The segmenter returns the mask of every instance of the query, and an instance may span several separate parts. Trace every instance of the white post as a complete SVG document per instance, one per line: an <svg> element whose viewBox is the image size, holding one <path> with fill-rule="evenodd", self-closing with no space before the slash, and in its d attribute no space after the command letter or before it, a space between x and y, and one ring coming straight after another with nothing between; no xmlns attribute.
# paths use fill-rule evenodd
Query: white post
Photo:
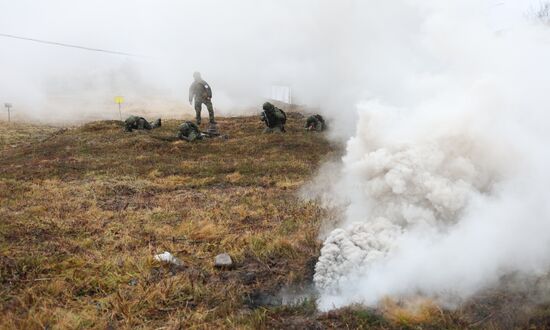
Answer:
<svg viewBox="0 0 550 330"><path fill-rule="evenodd" d="M4 104L7 109L8 113L8 123L12 122L11 121L11 110L12 104L8 103L6 103Z"/></svg>

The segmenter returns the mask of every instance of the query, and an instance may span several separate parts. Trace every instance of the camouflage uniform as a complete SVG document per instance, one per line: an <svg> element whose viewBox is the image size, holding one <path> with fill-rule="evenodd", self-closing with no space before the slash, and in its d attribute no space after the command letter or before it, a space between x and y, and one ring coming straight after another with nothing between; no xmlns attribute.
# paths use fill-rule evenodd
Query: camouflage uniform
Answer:
<svg viewBox="0 0 550 330"><path fill-rule="evenodd" d="M326 129L326 126L324 118L320 115L316 114L311 116L307 118L306 122L305 129L309 130L322 131Z"/></svg>
<svg viewBox="0 0 550 330"><path fill-rule="evenodd" d="M140 130L150 130L161 126L161 120L160 118L156 120L153 124L150 124L145 118L137 116L132 115L125 120L125 131L130 132L131 132L135 129Z"/></svg>
<svg viewBox="0 0 550 330"><path fill-rule="evenodd" d="M286 120L286 113L282 110L276 107L272 103L266 102L263 106L263 111L260 119L266 124L266 128L264 129L264 133L271 133L275 132L279 133L286 132L285 128Z"/></svg>
<svg viewBox="0 0 550 330"><path fill-rule="evenodd" d="M190 142L197 140L203 139L205 135L201 133L197 125L192 122L188 121L187 121L180 125L180 126L178 130L177 137L180 139Z"/></svg>
<svg viewBox="0 0 550 330"><path fill-rule="evenodd" d="M201 116L202 104L205 104L208 110L209 114L209 118L210 124L215 124L214 113L213 106L211 101L212 95L212 91L208 83L201 78L200 73L196 72L194 75L195 80L192 84L189 89L189 102L192 103L194 98L195 101L194 106L196 113L196 119L197 125L201 125Z"/></svg>

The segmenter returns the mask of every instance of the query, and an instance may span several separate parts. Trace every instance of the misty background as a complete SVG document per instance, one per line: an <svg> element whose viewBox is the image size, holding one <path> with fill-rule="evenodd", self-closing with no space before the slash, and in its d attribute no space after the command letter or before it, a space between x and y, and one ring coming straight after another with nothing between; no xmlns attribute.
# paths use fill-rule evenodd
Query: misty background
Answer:
<svg viewBox="0 0 550 330"><path fill-rule="evenodd" d="M219 114L233 115L253 112L268 95L272 84L292 87L294 103L320 109L323 114L336 121L337 136L352 136L355 127L357 103L368 98L393 98L391 84L395 84L395 72L407 66L401 58L395 61L387 51L402 51L403 42L417 42L401 38L398 34L420 15L413 1L379 5L371 1L343 0L273 0L257 1L249 0L227 1L218 0L154 1L149 0L89 1L54 0L44 1L22 0L18 1L0 0L0 33L135 54L140 56L124 56L39 44L28 41L0 38L0 103L13 102L15 119L53 122L79 121L104 118L117 118L117 108L113 100L114 96L123 95L126 102L123 107L124 112L179 118L194 113L186 99L193 71L200 71L214 89L214 106ZM539 3L535 1L480 1L476 11L489 11L495 14L495 30L506 28L516 19Z"/></svg>
<svg viewBox="0 0 550 330"><path fill-rule="evenodd" d="M235 115L257 111L273 85L291 86L295 103L316 108L330 120L331 138L348 139L346 154L336 165L324 167L306 195L342 209L341 218L327 229L315 280L320 293L320 308L327 309L357 303L375 304L385 297L406 297L421 294L432 297L465 299L497 283L501 276L512 273L535 275L547 273L550 263L550 213L546 201L550 154L545 143L548 139L547 89L550 84L550 28L534 18L539 1L436 0L361 1L357 0L125 1L0 1L0 33L132 53L140 56L118 56L0 38L0 103L12 102L16 118L52 122L77 122L92 119L118 119L114 95L126 97L125 111L144 115L177 118L194 114L186 99L193 71L200 71L213 88L213 101L218 114Z"/></svg>
<svg viewBox="0 0 550 330"><path fill-rule="evenodd" d="M117 94L125 97L124 109L139 113L180 118L193 112L187 101L188 89L194 71L200 71L213 88L215 107L218 113L228 115L249 112L252 107L257 111L273 85L291 86L295 103L316 107L353 107L355 100L338 98L353 88L354 69L349 60L358 54L348 54L349 39L353 34L348 26L349 16L354 14L354 1L258 1L247 0L233 1L210 0L204 1L81 1L55 0L39 2L27 0L15 1L0 0L0 11L3 17L0 23L0 33L135 54L140 56L122 56L54 46L19 40L0 38L0 102L13 102L15 118L55 122L119 117L113 99Z"/></svg>

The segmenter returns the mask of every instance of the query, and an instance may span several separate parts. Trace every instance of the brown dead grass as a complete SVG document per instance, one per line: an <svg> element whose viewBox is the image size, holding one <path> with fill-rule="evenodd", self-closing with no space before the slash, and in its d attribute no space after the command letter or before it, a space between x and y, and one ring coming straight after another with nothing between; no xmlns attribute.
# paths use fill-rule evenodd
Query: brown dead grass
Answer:
<svg viewBox="0 0 550 330"><path fill-rule="evenodd" d="M0 215L1 325L6 328L94 328L121 327L134 328L183 327L187 328L248 327L252 311L246 305L247 295L255 290L274 291L290 282L304 280L308 260L316 256L319 246L315 234L322 211L315 204L301 202L294 193L324 158L335 150L320 135L303 133L297 121L286 135L262 135L257 117L218 120L228 139L213 139L190 144L171 140L179 122L167 121L162 129L151 132L123 133L119 122L96 122L67 130L18 126L6 134L3 156L0 160ZM237 263L234 270L218 270L213 267L213 256L227 251ZM184 267L175 267L154 262L153 255L168 250L183 261ZM253 273L257 280L244 284L242 278L244 273Z"/></svg>
<svg viewBox="0 0 550 330"><path fill-rule="evenodd" d="M9 123L6 121L0 121L1 128L0 133L0 151L16 148L22 145L26 145L46 139L56 132L60 130L61 128L54 126L50 126L15 122Z"/></svg>
<svg viewBox="0 0 550 330"><path fill-rule="evenodd" d="M340 152L320 135L303 132L299 115L291 115L288 133L283 135L261 135L262 126L256 117L220 118L219 125L229 139L212 139L190 144L172 140L178 121L166 121L161 129L151 132L124 133L118 121L95 122L67 130L51 127L16 125L0 132L0 329L112 329L117 328L142 329L287 328L293 329L348 328L429 328L500 327L489 311L475 305L453 312L443 311L428 302L409 306L387 301L376 311L356 306L319 315L311 299L297 306L270 306L257 297L276 296L283 286L300 286L311 281L312 271L321 243L317 238L321 221L327 212L314 203L299 200L295 192L309 180L323 160L333 158ZM220 270L213 267L214 255L228 252L237 264L232 270ZM153 256L168 250L183 262L181 268L154 262ZM538 308L536 319L522 324L543 327L549 314Z"/></svg>

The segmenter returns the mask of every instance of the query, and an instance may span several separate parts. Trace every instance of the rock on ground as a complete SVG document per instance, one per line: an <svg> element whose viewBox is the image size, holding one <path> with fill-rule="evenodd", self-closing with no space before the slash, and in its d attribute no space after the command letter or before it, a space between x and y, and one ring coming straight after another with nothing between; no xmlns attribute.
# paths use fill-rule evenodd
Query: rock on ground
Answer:
<svg viewBox="0 0 550 330"><path fill-rule="evenodd" d="M231 258L228 253L222 253L224 254L220 254L215 257L215 267L222 268L229 268L233 266L233 262Z"/></svg>

